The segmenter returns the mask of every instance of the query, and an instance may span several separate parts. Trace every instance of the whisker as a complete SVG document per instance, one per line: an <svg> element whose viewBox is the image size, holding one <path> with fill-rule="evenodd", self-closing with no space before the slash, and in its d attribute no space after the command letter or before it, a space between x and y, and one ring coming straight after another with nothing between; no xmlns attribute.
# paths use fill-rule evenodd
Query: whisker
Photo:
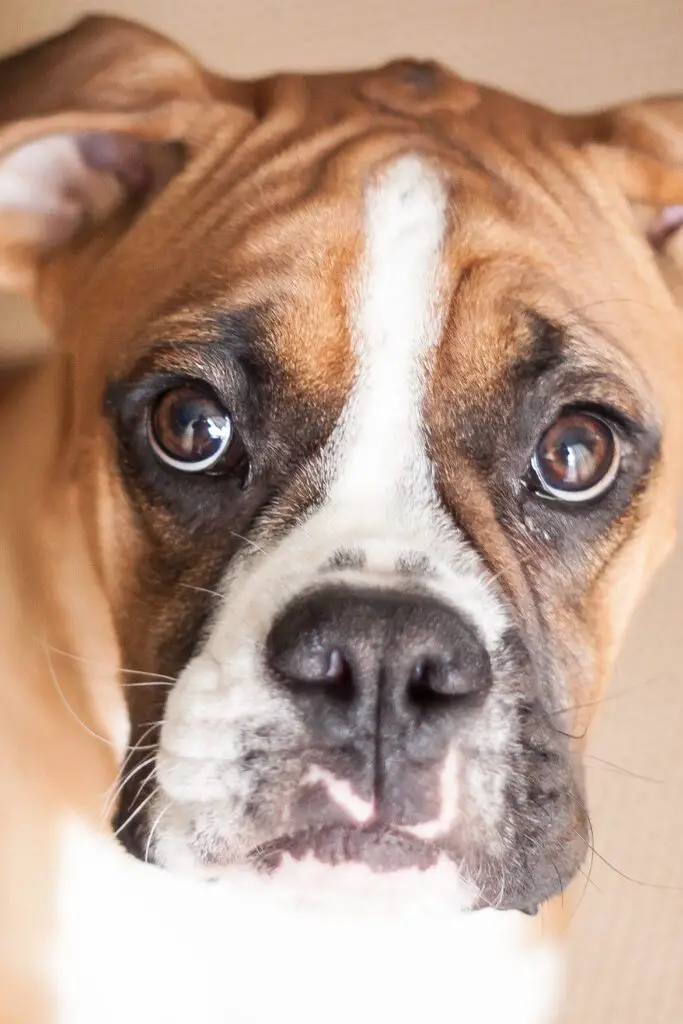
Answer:
<svg viewBox="0 0 683 1024"><path fill-rule="evenodd" d="M580 306L573 307L565 312L565 317L570 317L596 306L602 306L612 304L618 304L629 303L638 305L656 312L660 311L661 307L657 307L650 303L639 299L628 296L620 296L591 301Z"/></svg>
<svg viewBox="0 0 683 1024"><path fill-rule="evenodd" d="M633 778L637 780L659 785L663 784L663 780L635 772L611 761L607 760L589 752L585 752L583 756L596 761L607 770ZM584 766L587 767L599 767L597 766Z"/></svg>
<svg viewBox="0 0 683 1024"><path fill-rule="evenodd" d="M606 694L596 700L560 708L551 711L550 714L557 715L568 713L578 710L595 707L631 695L635 692L658 683L670 681L671 677L667 675L657 675L638 682L622 690Z"/></svg>
<svg viewBox="0 0 683 1024"><path fill-rule="evenodd" d="M113 673L122 673L128 675L140 675L145 676L154 675L158 678L172 683L177 681L175 677L157 673L152 673L142 670L126 668L120 666L98 661L72 653L49 644L43 642L43 646L51 652L77 662L92 665Z"/></svg>
<svg viewBox="0 0 683 1024"><path fill-rule="evenodd" d="M154 833L167 811L171 808L172 804L170 801L157 816L150 830L145 847L144 858L145 863L149 863L149 854Z"/></svg>
<svg viewBox="0 0 683 1024"><path fill-rule="evenodd" d="M146 738L155 727L159 727L161 723L154 722L148 725L148 726L139 737L139 742L137 742L129 749L129 755L138 750L145 749L138 744ZM145 724L143 723L138 723L139 727ZM152 744L152 746L156 746L158 744Z"/></svg>
<svg viewBox="0 0 683 1024"><path fill-rule="evenodd" d="M620 877L625 880L641 887L671 892L683 892L683 886L678 886L661 883L647 881L642 879L638 879L619 869L595 849L594 845L590 844L577 830L573 830L586 844L597 858Z"/></svg>
<svg viewBox="0 0 683 1024"><path fill-rule="evenodd" d="M617 768L612 768L609 766L597 764L584 763L583 767L586 772L600 772L613 775L627 779L632 779L649 783L650 784L659 784L661 780L651 779Z"/></svg>
<svg viewBox="0 0 683 1024"><path fill-rule="evenodd" d="M585 898L592 876L595 855L594 850L594 832L592 822L583 804L574 793L570 793L570 797L583 810L586 817L586 822L589 834L591 840L588 844L590 851L590 855L587 872L579 869L586 881L569 923L573 922ZM573 830L585 843L586 841L574 828Z"/></svg>
<svg viewBox="0 0 683 1024"><path fill-rule="evenodd" d="M576 741L580 741L584 740L587 734L588 730L588 725L584 728L582 732L578 734L574 734L569 732L564 731L553 725L552 727L557 734L565 737L572 740Z"/></svg>
<svg viewBox="0 0 683 1024"><path fill-rule="evenodd" d="M578 869L579 873L586 879L586 884L572 916L572 921L583 899L589 883L591 883L597 888L599 888L590 876L592 868L593 859L592 853L587 874L580 866ZM550 825L552 825L553 820L552 815L547 807L539 801L530 796L529 799L537 808L545 813ZM565 888L558 870L556 864L552 862L553 868L557 876L560 887L560 892L561 904L564 909L564 896ZM588 828L592 830L592 825L588 819ZM571 794L572 798L575 795Z"/></svg>
<svg viewBox="0 0 683 1024"><path fill-rule="evenodd" d="M551 859L550 862L558 881L558 889L561 905L564 910L565 898L565 884L564 884L559 870L554 860Z"/></svg>
<svg viewBox="0 0 683 1024"><path fill-rule="evenodd" d="M155 751L153 757L147 759L146 763L150 763L150 760L155 759L158 748L158 743L141 744L142 742L154 729L158 727L158 723L152 723L145 729L138 739L127 751L122 770L133 758L136 753L141 753L147 751ZM118 783L118 779L110 786L109 797L111 792ZM138 791L136 798L139 793L139 789Z"/></svg>
<svg viewBox="0 0 683 1024"><path fill-rule="evenodd" d="M188 589L214 597L219 600L224 600L225 595L217 591L207 588L185 583L180 583L179 586ZM240 643L244 646L248 646L257 647L257 640L247 637L242 637ZM287 597L293 596L294 592L282 581L276 581ZM240 618L233 610L230 617L237 620L244 628L245 624L244 618Z"/></svg>
<svg viewBox="0 0 683 1024"><path fill-rule="evenodd" d="M52 661L49 645L42 643L44 649L49 670L54 686L64 706L73 719L92 737L112 748L116 750L116 744L110 739L101 735L84 722L78 715L68 701L59 683L54 665Z"/></svg>
<svg viewBox="0 0 683 1024"><path fill-rule="evenodd" d="M135 682L124 682L121 684L125 689L136 688L165 687L169 687L174 686L175 680L168 680L164 677L152 678L147 681Z"/></svg>
<svg viewBox="0 0 683 1024"><path fill-rule="evenodd" d="M154 757L154 762L149 773L147 773L139 785L131 802L134 804L141 795L146 786L153 780L157 771L156 757Z"/></svg>
<svg viewBox="0 0 683 1024"><path fill-rule="evenodd" d="M618 868L596 850L594 840L594 832L590 818L587 814L586 816L590 834L589 840L575 829L571 829L591 851L593 855L601 861L608 867L625 880L640 886L664 891L677 892L683 892L683 886L676 886L663 883L649 882L632 877ZM570 792L571 797L580 809L586 813L585 806L582 800L575 793Z"/></svg>
<svg viewBox="0 0 683 1024"><path fill-rule="evenodd" d="M591 885L602 895L604 895L604 890L602 890L595 880L591 877L590 873L585 872L580 866L577 871L586 879L586 883Z"/></svg>
<svg viewBox="0 0 683 1024"><path fill-rule="evenodd" d="M134 820L156 795L160 789L157 785L151 792L131 813L119 827L115 830L114 835L116 837Z"/></svg>
<svg viewBox="0 0 683 1024"><path fill-rule="evenodd" d="M223 599L224 595L217 591L207 588L182 582L177 585L183 588L209 595L218 599Z"/></svg>
<svg viewBox="0 0 683 1024"><path fill-rule="evenodd" d="M119 796L127 784L143 769L154 763L155 757L152 755L135 765L121 777L113 792L108 798L102 812L102 819L103 821L108 819L118 796Z"/></svg>
<svg viewBox="0 0 683 1024"><path fill-rule="evenodd" d="M230 535L234 538L242 541L261 554L265 556L268 554L265 549L255 541L240 534L235 531L231 530Z"/></svg>

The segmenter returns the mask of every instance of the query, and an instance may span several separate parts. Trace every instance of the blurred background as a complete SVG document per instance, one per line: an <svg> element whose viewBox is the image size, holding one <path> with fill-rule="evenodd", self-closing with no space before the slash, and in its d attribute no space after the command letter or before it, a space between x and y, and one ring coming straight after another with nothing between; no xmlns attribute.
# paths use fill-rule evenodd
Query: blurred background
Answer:
<svg viewBox="0 0 683 1024"><path fill-rule="evenodd" d="M647 94L683 91L683 0L367 0L122 0L96 4L74 0L2 0L0 7L0 50L9 50L64 27L71 19L94 9L137 18L178 39L214 68L242 77L284 69L325 69L377 64L400 55L436 57L464 74L566 110L597 106ZM571 930L569 1004L561 1024L679 1024L683 1019L683 610L683 542L632 627L630 641L592 733L586 760L597 854ZM41 340L41 328L21 303L0 297L0 347L21 348Z"/></svg>

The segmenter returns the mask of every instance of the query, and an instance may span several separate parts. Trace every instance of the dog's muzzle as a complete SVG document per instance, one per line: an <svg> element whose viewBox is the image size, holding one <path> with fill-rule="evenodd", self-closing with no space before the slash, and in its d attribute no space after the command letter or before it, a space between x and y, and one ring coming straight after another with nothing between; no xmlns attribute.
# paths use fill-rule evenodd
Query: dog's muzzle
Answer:
<svg viewBox="0 0 683 1024"><path fill-rule="evenodd" d="M314 759L304 777L301 797L297 802L294 834L259 851L261 860L271 862L285 851L298 858L309 852L329 863L360 859L378 870L433 863L440 853L436 840L445 835L456 817L457 757L448 754L453 718L476 711L492 684L490 659L475 629L463 616L429 596L331 587L313 590L290 603L275 621L266 643L266 666L273 680L291 696L307 725Z"/></svg>

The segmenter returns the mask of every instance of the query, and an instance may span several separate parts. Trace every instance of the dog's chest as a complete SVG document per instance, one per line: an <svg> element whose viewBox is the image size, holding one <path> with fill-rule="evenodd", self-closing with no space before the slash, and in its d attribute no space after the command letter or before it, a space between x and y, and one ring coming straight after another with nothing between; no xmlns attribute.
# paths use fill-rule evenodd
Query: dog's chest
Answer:
<svg viewBox="0 0 683 1024"><path fill-rule="evenodd" d="M406 890L402 900L381 892L374 906L369 891L351 886L343 900L301 901L294 888L277 888L240 872L230 881L212 885L172 876L122 855L108 840L70 823L63 835L57 928L52 943L50 967L57 989L58 1021L70 1024L120 1024L181 1024L200 1019L209 1024L257 1024L294 1017L302 1024L390 1021L399 1024L417 1019L489 1024L503 1019L509 1024L544 1024L552 1019L561 988L559 958L554 947L529 943L526 920L517 914L486 911L447 914Z"/></svg>

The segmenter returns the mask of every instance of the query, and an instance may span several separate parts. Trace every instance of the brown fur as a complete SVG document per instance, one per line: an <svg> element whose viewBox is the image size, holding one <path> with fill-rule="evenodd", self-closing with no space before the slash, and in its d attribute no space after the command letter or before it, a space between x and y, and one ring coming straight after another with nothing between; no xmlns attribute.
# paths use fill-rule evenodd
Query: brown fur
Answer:
<svg viewBox="0 0 683 1024"><path fill-rule="evenodd" d="M97 229L76 230L69 244L53 250L24 215L0 211L0 264L5 282L34 294L60 351L37 368L2 372L2 565L0 576L3 676L0 883L4 944L0 949L0 1011L3 1021L45 1021L50 997L34 983L41 951L50 933L56 834L64 811L72 807L98 827L103 794L117 772L112 748L76 723L106 737L118 689L120 647L136 662L122 667L169 673L185 653L171 645L210 604L187 589L217 577L236 542L222 536L198 548L192 532L118 472L116 440L101 411L106 379L130 374L140 357L159 341L213 341L210 311L268 306L261 356L279 367L280 401L297 407L318 430L313 446L330 431L354 376L342 281L360 253L362 183L392 154L417 149L437 165L452 194L448 257L451 308L431 383L432 450L446 500L497 573L523 616L530 603L529 561L539 574L545 569L543 546L505 533L483 470L469 452L464 431L454 452L452 432L484 409L495 416L514 366L531 344L520 310L528 306L563 326L586 325L604 373L613 365L664 430L661 458L642 495L591 550L573 578L579 606L559 606L553 587L568 585L548 564L545 601L553 632L571 658L575 621L594 639L585 663L596 686L603 686L636 599L670 546L683 447L681 317L632 212L630 200L646 204L648 224L657 218L657 203L683 203L682 101L661 100L586 117L563 117L461 80L440 67L403 62L358 75L284 76L251 83L234 83L201 69L183 50L145 29L112 19L89 19L68 32L0 64L0 159L28 141L58 132L113 131L184 149L185 166L149 207L135 195ZM581 735L596 691L586 692L580 670L572 680L577 703L586 706L568 717ZM133 709L139 721L158 713L153 699Z"/></svg>

